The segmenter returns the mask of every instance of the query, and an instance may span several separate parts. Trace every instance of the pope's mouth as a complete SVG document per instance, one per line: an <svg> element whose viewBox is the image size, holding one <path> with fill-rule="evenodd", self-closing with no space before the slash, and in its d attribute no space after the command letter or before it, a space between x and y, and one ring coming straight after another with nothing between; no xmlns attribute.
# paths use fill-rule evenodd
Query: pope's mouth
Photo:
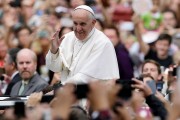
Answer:
<svg viewBox="0 0 180 120"><path fill-rule="evenodd" d="M85 33L82 32L78 32L79 35L80 33L80 35Z"/></svg>
<svg viewBox="0 0 180 120"><path fill-rule="evenodd" d="M76 33L80 34L84 34L84 31L76 31Z"/></svg>

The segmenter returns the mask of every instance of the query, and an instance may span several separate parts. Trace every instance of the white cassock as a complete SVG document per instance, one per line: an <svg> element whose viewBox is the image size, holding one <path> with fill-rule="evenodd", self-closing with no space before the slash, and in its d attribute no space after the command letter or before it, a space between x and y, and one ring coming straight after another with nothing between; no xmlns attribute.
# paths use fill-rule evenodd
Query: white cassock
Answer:
<svg viewBox="0 0 180 120"><path fill-rule="evenodd" d="M69 33L66 34L59 48L59 51L55 54L51 54L50 50L46 56L46 64L49 69L55 72L61 72L61 77L60 79L62 83L70 82L77 83L88 83L89 81L98 80L107 80L118 79L119 77L119 71L118 67L117 60L114 48L110 40L100 31L95 28L94 28L85 40L81 41L77 39L73 31Z"/></svg>

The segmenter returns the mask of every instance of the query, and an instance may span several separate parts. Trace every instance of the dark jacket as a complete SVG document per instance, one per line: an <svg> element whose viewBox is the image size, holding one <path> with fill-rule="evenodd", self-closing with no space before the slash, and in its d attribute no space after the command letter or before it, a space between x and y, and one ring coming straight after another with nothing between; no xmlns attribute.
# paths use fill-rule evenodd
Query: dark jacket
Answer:
<svg viewBox="0 0 180 120"><path fill-rule="evenodd" d="M42 78L40 76L37 72L30 80L29 82L22 93L23 97L25 95L30 95L31 93L38 92L42 91L44 88L48 86L48 83ZM11 91L10 95L14 97L14 96L18 96L19 91L22 83L22 81L20 81L16 83L13 87Z"/></svg>
<svg viewBox="0 0 180 120"><path fill-rule="evenodd" d="M146 102L149 106L151 109L153 115L155 116L159 116L161 119L162 120L166 120L167 118L168 113L164 106L164 105L156 96L152 94L153 95L151 95L147 97L146 98Z"/></svg>
<svg viewBox="0 0 180 120"><path fill-rule="evenodd" d="M20 76L18 72L12 79L10 83L9 83L7 88L4 94L5 95L10 95L12 87L18 82L21 81L22 78Z"/></svg>

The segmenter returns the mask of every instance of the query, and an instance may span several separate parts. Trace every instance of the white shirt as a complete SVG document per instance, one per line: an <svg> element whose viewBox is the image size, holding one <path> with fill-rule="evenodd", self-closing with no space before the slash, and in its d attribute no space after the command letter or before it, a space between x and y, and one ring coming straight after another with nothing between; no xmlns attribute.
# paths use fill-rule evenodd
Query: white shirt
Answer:
<svg viewBox="0 0 180 120"><path fill-rule="evenodd" d="M15 75L19 73L20 72L16 71L11 75L11 81L15 76Z"/></svg>

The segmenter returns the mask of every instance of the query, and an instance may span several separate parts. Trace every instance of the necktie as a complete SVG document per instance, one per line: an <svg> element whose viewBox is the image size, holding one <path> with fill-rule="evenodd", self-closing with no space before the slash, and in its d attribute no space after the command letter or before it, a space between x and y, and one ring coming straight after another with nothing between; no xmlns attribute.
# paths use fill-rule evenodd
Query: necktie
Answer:
<svg viewBox="0 0 180 120"><path fill-rule="evenodd" d="M23 92L25 87L25 83L23 81L19 91L18 95L22 95L22 91Z"/></svg>

